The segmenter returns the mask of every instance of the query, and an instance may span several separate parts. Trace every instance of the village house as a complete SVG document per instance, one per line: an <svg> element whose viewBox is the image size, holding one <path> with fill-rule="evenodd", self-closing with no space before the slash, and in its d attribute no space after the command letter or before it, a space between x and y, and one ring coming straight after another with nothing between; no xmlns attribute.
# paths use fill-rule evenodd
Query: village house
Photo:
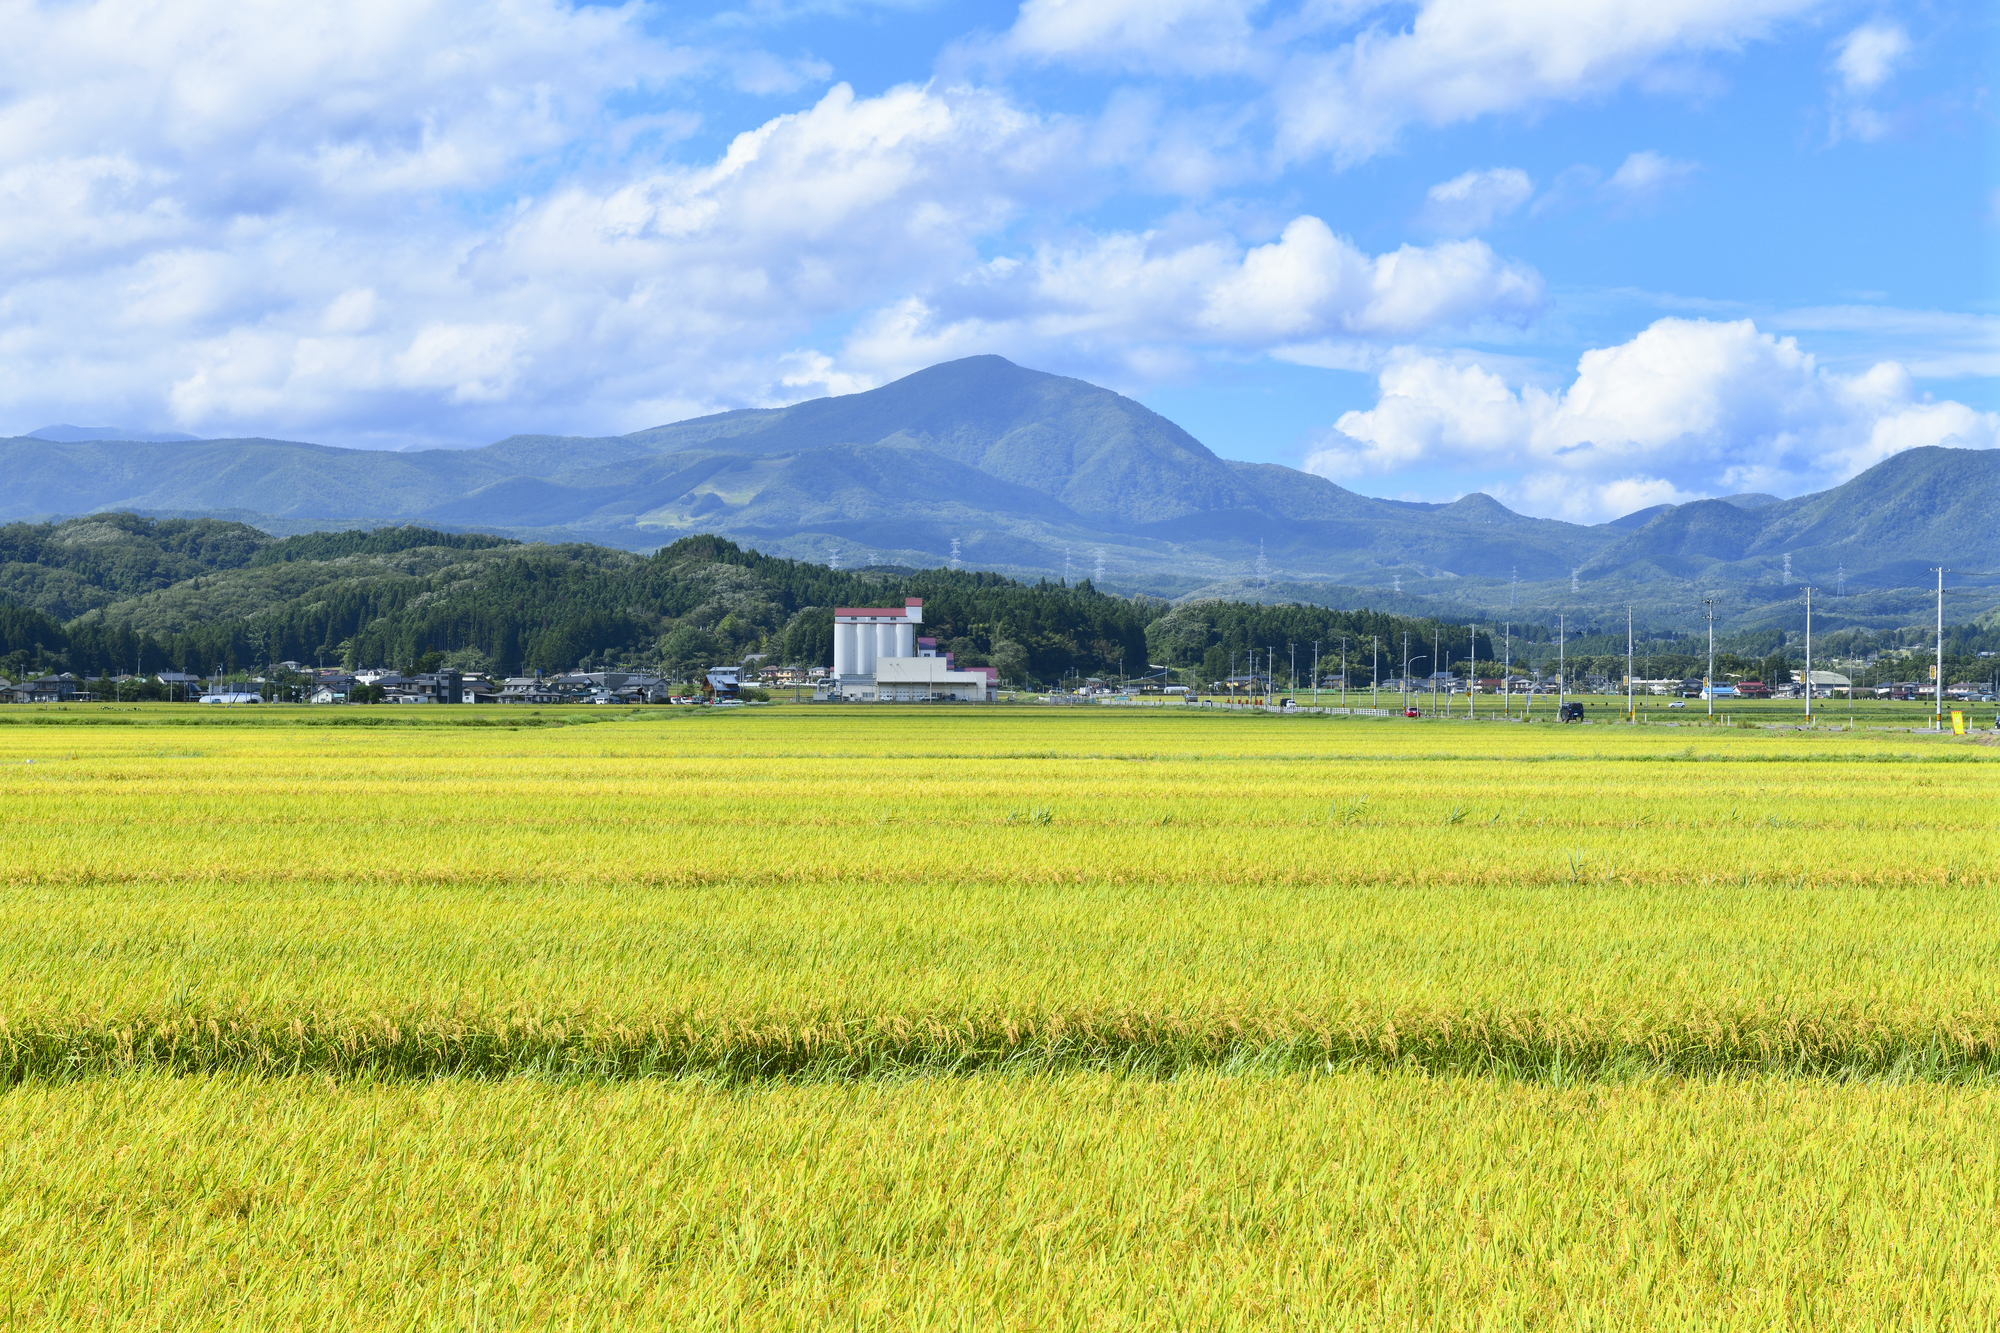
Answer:
<svg viewBox="0 0 2000 1333"><path fill-rule="evenodd" d="M16 703L32 703L86 701L94 696L82 688L83 683L73 674L65 672L58 675L42 676L10 687L10 699Z"/></svg>

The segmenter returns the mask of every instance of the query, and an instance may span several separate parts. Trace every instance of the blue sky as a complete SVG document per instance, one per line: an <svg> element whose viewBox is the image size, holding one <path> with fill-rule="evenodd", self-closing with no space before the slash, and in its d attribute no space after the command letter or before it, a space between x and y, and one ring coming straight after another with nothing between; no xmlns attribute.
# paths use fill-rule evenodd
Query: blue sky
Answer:
<svg viewBox="0 0 2000 1333"><path fill-rule="evenodd" d="M1608 0L1547 3L1189 0L574 6L516 0L472 10L410 1L253 10L189 3L2 4L11 39L0 60L0 430L66 422L393 447L478 445L514 432L615 433L721 409L865 389L943 359L985 351L1131 392L1228 457L1303 466L1364 493L1440 500L1482 488L1521 511L1588 520L1700 495L1818 490L1909 446L2000 444L2000 174L1991 87L2000 23L1990 5Z"/></svg>

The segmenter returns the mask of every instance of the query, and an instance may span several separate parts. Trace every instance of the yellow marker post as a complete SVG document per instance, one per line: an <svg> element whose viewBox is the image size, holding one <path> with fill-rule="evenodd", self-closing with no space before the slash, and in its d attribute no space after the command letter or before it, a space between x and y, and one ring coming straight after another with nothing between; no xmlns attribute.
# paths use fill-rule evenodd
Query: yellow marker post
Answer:
<svg viewBox="0 0 2000 1333"><path fill-rule="evenodd" d="M1950 714L1951 718L1953 734L1960 736L1966 735L1967 727L1965 715L1962 711L1954 710Z"/></svg>

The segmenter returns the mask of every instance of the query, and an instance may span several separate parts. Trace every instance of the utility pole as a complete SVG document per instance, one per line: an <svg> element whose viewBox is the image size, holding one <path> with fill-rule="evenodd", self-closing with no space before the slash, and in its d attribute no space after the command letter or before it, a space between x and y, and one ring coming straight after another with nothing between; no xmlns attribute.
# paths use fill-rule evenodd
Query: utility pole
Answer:
<svg viewBox="0 0 2000 1333"><path fill-rule="evenodd" d="M1567 684L1566 667L1566 612L1559 614L1559 660L1558 683L1559 690L1558 699L1559 708L1558 721L1562 720L1561 710L1564 705Z"/></svg>
<svg viewBox="0 0 2000 1333"><path fill-rule="evenodd" d="M1343 709L1347 709L1347 703L1346 698L1348 682L1347 671L1347 643L1344 635L1341 641L1342 678L1341 685L1341 705Z"/></svg>
<svg viewBox="0 0 2000 1333"><path fill-rule="evenodd" d="M1288 648L1290 659L1290 687L1292 696L1295 700L1296 690L1296 643L1289 643Z"/></svg>
<svg viewBox="0 0 2000 1333"><path fill-rule="evenodd" d="M1506 622L1504 633L1503 683L1503 715L1511 720L1511 622Z"/></svg>
<svg viewBox="0 0 2000 1333"><path fill-rule="evenodd" d="M1935 700L1934 729L1941 731L1943 726L1942 691L1944 686L1942 664L1942 578L1945 568L1941 566L1936 568L1937 578L1937 630L1934 693Z"/></svg>
<svg viewBox="0 0 2000 1333"><path fill-rule="evenodd" d="M1715 689L1714 674L1714 611L1715 599L1708 598L1703 600L1708 627L1708 662L1705 694L1707 698L1707 715L1712 721L1714 714L1714 693Z"/></svg>
<svg viewBox="0 0 2000 1333"><path fill-rule="evenodd" d="M1379 635L1371 636L1372 661L1371 668L1371 709L1379 711Z"/></svg>
<svg viewBox="0 0 2000 1333"><path fill-rule="evenodd" d="M1473 720L1476 716L1476 627L1469 623L1468 628L1469 641L1468 652L1468 720Z"/></svg>
<svg viewBox="0 0 2000 1333"><path fill-rule="evenodd" d="M1319 706L1317 696L1319 692L1321 675L1319 663L1320 651L1319 641L1314 641L1312 700L1312 705L1316 710Z"/></svg>
<svg viewBox="0 0 2000 1333"><path fill-rule="evenodd" d="M1628 697L1628 724L1636 721L1634 706L1633 663L1633 647L1632 608L1628 603L1628 650L1627 675Z"/></svg>
<svg viewBox="0 0 2000 1333"><path fill-rule="evenodd" d="M1441 625L1434 621L1434 650L1430 659L1434 669L1430 676L1430 711L1432 716L1438 716L1437 693L1438 682L1437 674L1442 668L1440 655L1441 643Z"/></svg>
<svg viewBox="0 0 2000 1333"><path fill-rule="evenodd" d="M1812 721L1813 682L1812 674L1811 629L1811 612L1812 588L1807 586L1804 593L1805 599L1805 711L1808 724Z"/></svg>
<svg viewBox="0 0 2000 1333"><path fill-rule="evenodd" d="M1410 662L1409 649L1409 631L1405 630L1403 636L1405 640L1404 669L1402 674L1403 688L1404 710L1408 710L1409 676L1409 666Z"/></svg>

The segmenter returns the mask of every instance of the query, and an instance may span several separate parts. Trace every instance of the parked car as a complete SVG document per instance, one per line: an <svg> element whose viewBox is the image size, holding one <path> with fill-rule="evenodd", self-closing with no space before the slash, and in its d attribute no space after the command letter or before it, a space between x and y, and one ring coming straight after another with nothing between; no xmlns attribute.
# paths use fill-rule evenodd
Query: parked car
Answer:
<svg viewBox="0 0 2000 1333"><path fill-rule="evenodd" d="M1565 723L1581 723L1584 719L1584 704L1575 702L1562 704L1560 711L1560 720Z"/></svg>
<svg viewBox="0 0 2000 1333"><path fill-rule="evenodd" d="M1416 718L1420 716L1420 710L1414 707L1409 707L1404 710L1403 715L1407 718Z"/></svg>

